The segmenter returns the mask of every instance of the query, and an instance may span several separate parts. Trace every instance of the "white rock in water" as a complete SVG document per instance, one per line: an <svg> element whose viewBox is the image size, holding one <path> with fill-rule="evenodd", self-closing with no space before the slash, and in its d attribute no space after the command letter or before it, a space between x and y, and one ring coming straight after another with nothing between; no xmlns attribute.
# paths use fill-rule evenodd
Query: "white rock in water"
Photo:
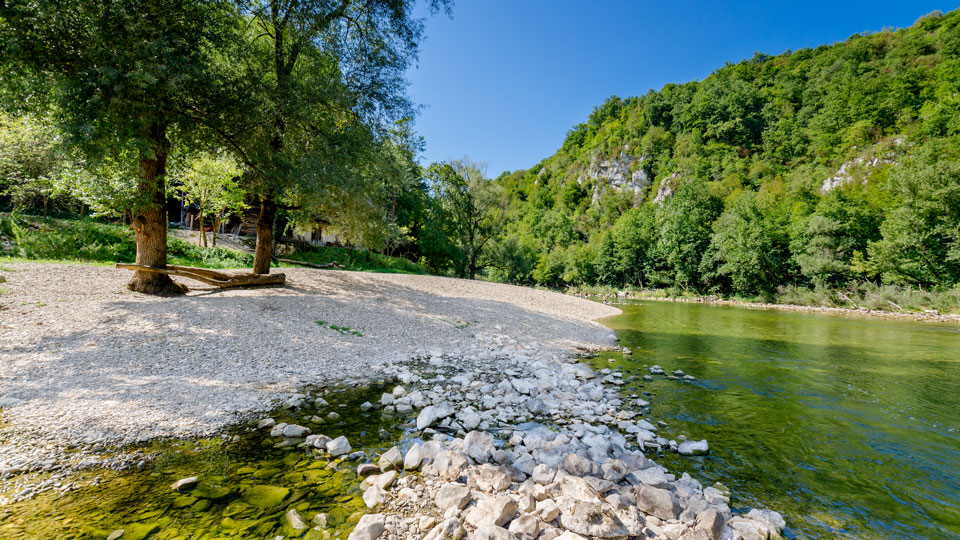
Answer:
<svg viewBox="0 0 960 540"><path fill-rule="evenodd" d="M404 458L403 463L403 468L406 470L415 470L419 468L423 459L422 454L422 448L419 443L415 443L410 448Z"/></svg>
<svg viewBox="0 0 960 540"><path fill-rule="evenodd" d="M447 403L442 403L438 405L432 405L425 408L420 412L417 418L417 429L421 431L433 425L439 421L450 416L454 413L453 407Z"/></svg>
<svg viewBox="0 0 960 540"><path fill-rule="evenodd" d="M401 398L407 394L407 393L406 389L402 386L398 386L394 388L392 393L394 397L399 398Z"/></svg>
<svg viewBox="0 0 960 540"><path fill-rule="evenodd" d="M298 531L302 531L308 528L308 526L302 517L297 511L296 509L291 509L286 512L285 517L289 525L293 530Z"/></svg>
<svg viewBox="0 0 960 540"><path fill-rule="evenodd" d="M395 396L392 394L383 393L385 394L382 394L381 398L379 402L382 406L384 406L392 404L395 400Z"/></svg>
<svg viewBox="0 0 960 540"><path fill-rule="evenodd" d="M176 491L180 491L193 488L197 483L198 477L194 476L192 477L184 478L177 481L170 486L172 490Z"/></svg>
<svg viewBox="0 0 960 540"><path fill-rule="evenodd" d="M271 428L276 425L276 421L272 418L264 418L259 421L257 425L259 429Z"/></svg>
<svg viewBox="0 0 960 540"><path fill-rule="evenodd" d="M351 534L349 535L348 540L374 540L380 537L384 530L385 526L385 520L383 515L379 514L367 514L362 516Z"/></svg>
<svg viewBox="0 0 960 540"><path fill-rule="evenodd" d="M703 455L708 453L709 447L707 440L702 440L698 441L687 441L680 443L677 450L680 455Z"/></svg>
<svg viewBox="0 0 960 540"><path fill-rule="evenodd" d="M352 449L348 440L343 436L341 436L328 442L326 446L327 451L334 457L350 453Z"/></svg>
<svg viewBox="0 0 960 540"><path fill-rule="evenodd" d="M764 523L770 527L776 530L777 533L781 533L786 525L782 515L775 511L764 509L752 509L747 513L747 518Z"/></svg>
<svg viewBox="0 0 960 540"><path fill-rule="evenodd" d="M661 375L665 374L663 368L658 365L654 365L649 368L649 372L652 374L657 375Z"/></svg>
<svg viewBox="0 0 960 540"><path fill-rule="evenodd" d="M310 433L310 429L306 427L293 424L287 424L283 429L282 433L284 437L296 438L303 437Z"/></svg>
<svg viewBox="0 0 960 540"><path fill-rule="evenodd" d="M381 456L378 462L382 471L386 472L390 470L399 469L402 463L402 455L398 447L394 446L384 453Z"/></svg>

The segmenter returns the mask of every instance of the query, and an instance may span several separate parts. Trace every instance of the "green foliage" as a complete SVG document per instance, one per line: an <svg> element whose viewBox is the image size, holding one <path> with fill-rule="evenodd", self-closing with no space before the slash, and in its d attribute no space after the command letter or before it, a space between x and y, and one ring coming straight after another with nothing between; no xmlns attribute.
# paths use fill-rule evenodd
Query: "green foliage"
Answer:
<svg viewBox="0 0 960 540"><path fill-rule="evenodd" d="M640 97L610 97L570 131L560 149L530 169L511 172L496 179L511 200L493 246L489 278L554 287L658 287L687 294L713 293L765 299L793 297L825 302L840 289L863 300L888 296L888 286L930 288L944 295L960 283L960 57L960 10L922 18L911 28L854 36L842 43L770 56L761 54L721 68L701 81L669 85ZM596 187L597 164L623 155L632 157L631 171L641 170L654 182L637 198L632 191Z"/></svg>

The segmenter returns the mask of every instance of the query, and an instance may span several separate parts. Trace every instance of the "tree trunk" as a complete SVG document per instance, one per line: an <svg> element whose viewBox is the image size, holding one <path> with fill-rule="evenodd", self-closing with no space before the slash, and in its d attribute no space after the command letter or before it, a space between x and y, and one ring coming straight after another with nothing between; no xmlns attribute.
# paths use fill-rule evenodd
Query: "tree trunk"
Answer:
<svg viewBox="0 0 960 540"><path fill-rule="evenodd" d="M165 209L165 191L164 178L167 154L169 147L164 126L154 126L148 134L155 144L152 154L141 157L139 165L139 176L137 190L139 200L132 219L132 224L136 234L136 264L156 268L165 268L167 255L167 219ZM188 288L174 282L168 275L153 272L137 271L127 286L131 291L157 295L172 295L183 294Z"/></svg>
<svg viewBox="0 0 960 540"><path fill-rule="evenodd" d="M261 201L260 211L257 223L257 234L253 272L255 274L269 274L272 252L273 233L274 223L277 208L275 202L271 196L265 196Z"/></svg>
<svg viewBox="0 0 960 540"><path fill-rule="evenodd" d="M207 247L207 238L205 228L205 223L204 218L202 210L199 215L199 225L200 237L198 240L198 245L201 245L203 247Z"/></svg>

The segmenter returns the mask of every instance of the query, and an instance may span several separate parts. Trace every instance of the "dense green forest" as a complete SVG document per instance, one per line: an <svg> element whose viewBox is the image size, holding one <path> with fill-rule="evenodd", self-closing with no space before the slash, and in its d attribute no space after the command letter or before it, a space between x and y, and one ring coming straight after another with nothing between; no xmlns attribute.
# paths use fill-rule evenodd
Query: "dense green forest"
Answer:
<svg viewBox="0 0 960 540"><path fill-rule="evenodd" d="M749 297L777 295L792 288L842 288L867 283L947 290L960 282L960 11L925 15L910 28L849 37L845 42L771 56L759 54L748 60L724 66L701 81L669 85L636 98L611 97L595 109L586 122L572 128L558 152L529 169L503 174L494 181L506 205L496 224L498 229L485 251L482 263L491 279L554 287L594 285L658 288Z"/></svg>
<svg viewBox="0 0 960 540"><path fill-rule="evenodd" d="M854 35L842 43L752 58L722 67L703 80L670 85L634 98L610 97L570 131L558 152L530 168L487 179L483 165L464 159L421 167L417 162L423 142L415 134L400 72L414 58L421 27L409 18L409 3L348 3L384 41L333 23L305 36L295 25L287 28L308 51L281 88L263 50L264 34L250 35L236 21L271 24L268 6L249 12L216 2L197 4L222 16L214 20L197 11L195 25L212 33L205 43L182 42L186 72L231 81L241 77L260 82L238 94L227 87L171 87L154 122L168 122L157 144L148 127L124 126L125 107L141 107L141 92L128 83L164 85L165 66L118 81L110 103L83 101L93 82L71 65L51 68L33 59L35 51L56 54L35 43L30 32L48 32L55 46L57 17L29 18L10 10L0 32L10 38L1 52L11 60L0 74L0 207L18 212L97 217L102 220L137 219L145 186L195 203L213 224L233 213L258 213L258 250L302 224L319 220L337 224L356 246L407 258L435 273L557 288L608 287L800 301L881 288L903 291L959 291L960 269L960 11L927 14L909 28ZM288 7L296 16L323 21L343 15L310 3ZM336 37L383 50L385 57L371 57L328 45ZM156 163L154 147L164 149L164 167L150 186L143 183L144 164ZM348 69L367 69L376 76L366 86L350 87ZM100 63L96 47L74 53L74 62ZM173 24L155 31L178 37L184 28ZM396 45L391 36L411 37L410 47ZM84 3L75 8L100 25ZM112 27L95 28L108 37ZM299 50L282 43L290 56Z"/></svg>

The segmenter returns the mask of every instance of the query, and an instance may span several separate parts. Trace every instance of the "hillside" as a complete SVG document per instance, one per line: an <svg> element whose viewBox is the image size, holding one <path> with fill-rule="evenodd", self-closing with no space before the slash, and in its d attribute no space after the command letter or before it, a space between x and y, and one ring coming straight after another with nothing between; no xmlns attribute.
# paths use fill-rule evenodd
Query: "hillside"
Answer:
<svg viewBox="0 0 960 540"><path fill-rule="evenodd" d="M868 285L946 290L960 281L960 13L924 15L911 28L852 36L844 42L770 56L763 54L719 69L701 81L673 84L632 98L611 97L570 130L560 150L528 169L503 174L496 180L510 202L506 222L489 254L494 279L556 287L594 285L658 288L753 297L783 295L796 288L822 290Z"/></svg>

